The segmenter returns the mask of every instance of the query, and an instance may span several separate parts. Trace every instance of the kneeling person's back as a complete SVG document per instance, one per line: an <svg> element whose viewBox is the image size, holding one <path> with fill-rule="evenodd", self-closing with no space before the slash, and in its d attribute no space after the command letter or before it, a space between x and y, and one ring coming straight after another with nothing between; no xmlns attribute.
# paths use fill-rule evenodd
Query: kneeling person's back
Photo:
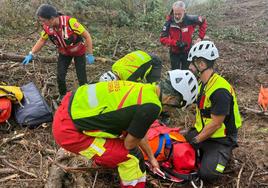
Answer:
<svg viewBox="0 0 268 188"><path fill-rule="evenodd" d="M143 138L150 124L156 119L160 112L162 107L156 92L156 85L148 84L144 84L126 81L112 81L110 82L102 82L94 84L81 86L77 90L73 95L69 107L69 111L72 119L77 129L82 132L90 131L94 130L100 133L100 138L103 131L104 132L114 135L119 135L125 131L138 138Z"/></svg>

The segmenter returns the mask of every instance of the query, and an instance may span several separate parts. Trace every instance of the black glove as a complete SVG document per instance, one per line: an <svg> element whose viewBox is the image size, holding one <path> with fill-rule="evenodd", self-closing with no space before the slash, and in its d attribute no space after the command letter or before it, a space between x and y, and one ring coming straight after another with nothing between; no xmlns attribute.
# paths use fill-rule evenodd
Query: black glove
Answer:
<svg viewBox="0 0 268 188"><path fill-rule="evenodd" d="M179 41L177 41L176 44L177 47L182 50L186 47L187 47L187 43Z"/></svg>
<svg viewBox="0 0 268 188"><path fill-rule="evenodd" d="M198 144L197 140L195 136L194 138L192 138L190 142L189 142L195 150L199 149L199 142Z"/></svg>

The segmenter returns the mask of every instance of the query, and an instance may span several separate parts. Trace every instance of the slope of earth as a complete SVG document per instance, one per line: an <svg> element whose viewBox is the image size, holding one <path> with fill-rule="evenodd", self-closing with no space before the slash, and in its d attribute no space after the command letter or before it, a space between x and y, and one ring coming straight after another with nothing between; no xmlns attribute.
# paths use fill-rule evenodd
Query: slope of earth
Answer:
<svg viewBox="0 0 268 188"><path fill-rule="evenodd" d="M223 177L218 181L211 184L205 184L205 187L268 187L268 153L267 149L268 135L268 116L254 112L254 110L260 110L257 102L260 85L268 87L268 2L264 0L228 0L211 8L201 5L190 10L191 12L207 15L209 26L208 35L217 45L220 51L220 58L217 69L224 77L232 83L235 89L243 118L243 126L240 130L238 141L239 147L234 150L232 160ZM44 124L36 129L32 130L15 126L15 122L11 121L12 128L7 131L2 130L5 126L1 126L0 137L0 187L44 187L50 180L52 160L56 158L57 147L51 134L51 124ZM11 84L22 85L32 81L36 83L51 107L53 107L53 102L57 97L55 64L46 64L36 61L27 67L23 67L18 63L10 61L0 62L0 81L4 80ZM158 43L158 34L144 32L124 31L128 29L123 27L120 31L123 37L112 50L116 58L120 57L126 52L138 48L152 50L163 58L165 71L169 67L168 50ZM94 170L85 172L80 170L70 173L62 173L63 187L109 187L118 187L118 178L113 171ZM16 52L22 55L28 52L38 37L37 33L26 37L22 36L0 37L0 52ZM194 114L190 111L174 111L173 115L172 126L189 127L193 122ZM86 67L90 81L95 81L103 71L109 70L111 63L98 62ZM73 64L67 76L68 87L74 89L78 87ZM155 180L149 176L149 187L179 187L174 184ZM88 166L87 161L71 159L63 164L67 166ZM48 47L47 54L54 54ZM135 38L142 38L144 41L138 42ZM102 32L110 32L104 28ZM147 48L148 42L152 45Z"/></svg>

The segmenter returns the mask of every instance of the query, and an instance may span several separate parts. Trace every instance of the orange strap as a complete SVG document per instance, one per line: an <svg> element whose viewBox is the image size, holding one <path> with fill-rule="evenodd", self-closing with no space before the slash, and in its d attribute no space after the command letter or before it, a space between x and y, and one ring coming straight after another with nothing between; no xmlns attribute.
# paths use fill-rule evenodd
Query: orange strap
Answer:
<svg viewBox="0 0 268 188"><path fill-rule="evenodd" d="M268 105L268 88L264 88L261 84L258 100L258 103L261 107L263 110L263 111L267 111Z"/></svg>

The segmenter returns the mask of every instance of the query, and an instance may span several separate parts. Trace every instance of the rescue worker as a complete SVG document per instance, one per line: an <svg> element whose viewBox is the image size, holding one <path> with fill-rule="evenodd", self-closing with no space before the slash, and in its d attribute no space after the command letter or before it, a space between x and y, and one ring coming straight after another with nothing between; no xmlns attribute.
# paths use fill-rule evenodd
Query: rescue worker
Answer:
<svg viewBox="0 0 268 188"><path fill-rule="evenodd" d="M140 148L146 153L154 170L158 170L159 166L148 144L146 133L152 123L156 120L162 109L162 105L169 105L180 108L188 105L192 103L197 95L197 89L198 85L196 79L193 74L189 71L174 70L169 72L168 78L161 82L160 86L153 84L147 84L118 80L120 81L100 82L93 84L80 86L74 93L68 92L62 101L54 116L53 127L53 134L56 141L60 146L69 151L86 157L91 160L96 164L104 167L113 168L117 167L121 181L121 187L145 187L146 177L145 166L143 156Z"/></svg>
<svg viewBox="0 0 268 188"><path fill-rule="evenodd" d="M94 59L92 45L92 40L91 36L87 30L74 18L59 13L55 7L51 5L47 4L42 4L37 10L36 14L43 27L43 31L41 32L41 36L34 46L30 52L25 58L22 63L23 65L27 65L33 58L42 48L46 43L49 38L55 45L58 49L57 75L57 79L59 94L59 99L60 101L67 91L66 84L66 78L67 70L71 63L74 58L76 72L78 80L80 85L87 83L86 65L86 61L90 64L94 63Z"/></svg>
<svg viewBox="0 0 268 188"><path fill-rule="evenodd" d="M195 44L191 49L189 53L188 60L190 63L189 69L198 77L200 82L199 87L199 92L197 100L196 115L196 121L193 129L186 134L186 139L197 149L201 152L201 164L199 172L200 177L204 180L214 180L223 173L232 151L237 145L237 140L238 128L240 128L242 124L236 97L233 87L222 77L218 74L214 72L213 67L217 58L219 58L219 53L214 43L210 41L202 41Z"/></svg>
<svg viewBox="0 0 268 188"><path fill-rule="evenodd" d="M201 41L205 36L207 27L207 23L205 19L200 16L194 15L190 15L186 14L185 5L184 1L178 1L173 4L170 14L167 18L162 30L160 38L160 42L164 45L170 47L169 54L170 55L171 67L172 70L176 69L180 69L187 70L189 66L187 60L187 56L192 44L192 38L195 31L196 26L200 27L199 28L199 32L198 37L194 43Z"/></svg>
<svg viewBox="0 0 268 188"><path fill-rule="evenodd" d="M149 83L156 82L160 81L162 65L162 60L161 62L160 58L155 55L146 53L146 52L139 50L137 50L126 55L122 58L116 61L112 66L112 71L109 71L105 73L101 76L99 80L102 81L121 80L125 80L138 82L140 81Z"/></svg>

